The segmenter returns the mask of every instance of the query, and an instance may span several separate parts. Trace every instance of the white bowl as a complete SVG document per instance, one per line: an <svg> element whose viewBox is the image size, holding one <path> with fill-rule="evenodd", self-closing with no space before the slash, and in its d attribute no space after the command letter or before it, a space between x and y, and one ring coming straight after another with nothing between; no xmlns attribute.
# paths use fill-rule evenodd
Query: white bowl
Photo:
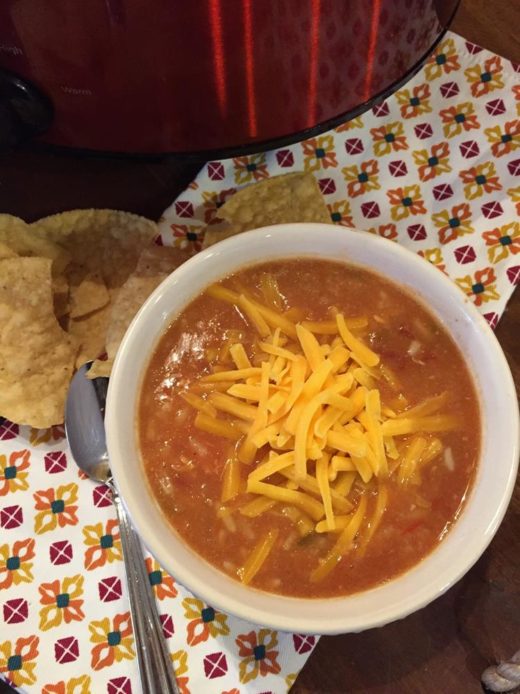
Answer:
<svg viewBox="0 0 520 694"><path fill-rule="evenodd" d="M168 572L196 595L220 610L275 629L305 633L329 634L358 631L382 625L404 617L438 597L463 576L484 552L502 520L512 493L518 462L518 408L514 385L505 357L493 333L467 297L446 277L423 259L392 242L371 234L328 225L306 223L267 227L230 238L198 254L179 268L160 285L143 306L126 333L115 362L109 387L106 415L108 449L114 477L136 528L150 551ZM249 264L271 259L303 256L340 260L372 269L412 290L437 316L465 354L479 394L483 426L482 450L475 482L462 514L438 548L412 569L384 585L346 597L307 600L269 594L240 584L212 566L187 546L171 527L150 494L140 461L135 428L136 406L142 375L156 342L172 319L209 284Z"/></svg>

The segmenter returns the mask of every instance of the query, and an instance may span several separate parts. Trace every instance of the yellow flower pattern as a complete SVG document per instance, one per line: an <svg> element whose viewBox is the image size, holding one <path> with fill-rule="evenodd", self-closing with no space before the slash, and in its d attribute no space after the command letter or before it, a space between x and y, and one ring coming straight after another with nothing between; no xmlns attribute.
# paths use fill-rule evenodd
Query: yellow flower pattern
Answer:
<svg viewBox="0 0 520 694"><path fill-rule="evenodd" d="M77 524L77 517L78 485L74 483L66 485L61 485L56 489L52 488L38 491L34 494L35 508L38 512L35 516L34 529L37 534L42 534L60 527Z"/></svg>
<svg viewBox="0 0 520 694"><path fill-rule="evenodd" d="M0 497L19 491L24 491L29 488L28 479L28 469L30 465L30 451L26 449L12 452L9 456L0 454Z"/></svg>
<svg viewBox="0 0 520 694"><path fill-rule="evenodd" d="M467 275L463 277L455 279L456 284L472 299L476 306L480 306L493 300L497 300L500 296L496 286L496 275L494 269L490 267L475 271L474 275Z"/></svg>
<svg viewBox="0 0 520 694"><path fill-rule="evenodd" d="M516 211L519 216L520 216L520 186L517 187L508 189L507 192L508 195L512 201L512 202L516 204Z"/></svg>
<svg viewBox="0 0 520 694"><path fill-rule="evenodd" d="M510 254L514 256L520 252L520 222L515 221L497 228L484 232L483 237L488 248L488 257L491 263L495 264L508 258Z"/></svg>
<svg viewBox="0 0 520 694"><path fill-rule="evenodd" d="M450 210L443 210L440 212L432 215L432 220L439 231L439 242L443 245L452 241L463 235L474 233L474 228L471 219L471 210L468 203L461 203L463 204L453 206Z"/></svg>
<svg viewBox="0 0 520 694"><path fill-rule="evenodd" d="M64 425L56 425L46 429L40 429L30 428L29 441L32 446L38 446L44 443L49 443L59 441L65 436Z"/></svg>
<svg viewBox="0 0 520 694"><path fill-rule="evenodd" d="M80 621L85 617L82 607L84 601L80 598L83 594L83 586L84 578L80 574L72 577L63 579L62 581L56 580L50 583L42 583L39 589L40 595L40 602L43 606L40 610L40 620L39 627L42 631L46 631L54 627L59 626L62 622L69 623L73 621Z"/></svg>
<svg viewBox="0 0 520 694"><path fill-rule="evenodd" d="M304 157L304 167L307 172L312 172L337 166L336 155L334 151L334 141L332 135L324 135L305 141L302 145Z"/></svg>
<svg viewBox="0 0 520 694"><path fill-rule="evenodd" d="M487 193L500 190L502 187L499 181L495 167L494 162L484 162L469 169L461 171L459 176L464 184L464 193L467 200L472 200L480 197Z"/></svg>
<svg viewBox="0 0 520 694"><path fill-rule="evenodd" d="M188 653L182 649L171 654L171 658L176 678L176 682L181 694L191 694L188 685L189 679L187 675L188 671Z"/></svg>
<svg viewBox="0 0 520 694"><path fill-rule="evenodd" d="M501 157L520 148L520 119L516 119L511 121L506 122L503 129L497 125L493 127L484 129L484 132L491 146L491 151L495 157Z"/></svg>
<svg viewBox="0 0 520 694"><path fill-rule="evenodd" d="M353 222L351 214L351 208L348 200L339 200L328 205L332 223L350 227L353 226Z"/></svg>
<svg viewBox="0 0 520 694"><path fill-rule="evenodd" d="M433 146L430 151L425 149L421 150L417 150L412 153L414 161L418 168L419 177L421 181L427 181L440 175L445 173L449 173L452 169L449 163L449 155L450 151L448 143L444 142Z"/></svg>
<svg viewBox="0 0 520 694"><path fill-rule="evenodd" d="M66 681L60 681L53 684L45 684L42 690L42 694L91 694L91 679L89 675L83 675L78 677L74 677Z"/></svg>
<svg viewBox="0 0 520 694"><path fill-rule="evenodd" d="M0 675L7 675L9 679L16 687L20 687L24 685L33 685L36 681L36 663L34 662L38 655L39 637L33 635L26 638L21 637L14 641L5 641L0 644Z"/></svg>
<svg viewBox="0 0 520 694"><path fill-rule="evenodd" d="M373 149L376 156L380 157L395 152L408 149L407 137L404 134L404 125L400 122L394 122L380 127L371 129L370 131L373 141Z"/></svg>
<svg viewBox="0 0 520 694"><path fill-rule="evenodd" d="M122 551L120 537L117 522L112 519L107 522L104 527L102 523L98 523L92 526L88 525L83 528L83 533L84 543L87 547L85 554L84 565L87 570L92 570L104 564L122 560Z"/></svg>
<svg viewBox="0 0 520 694"><path fill-rule="evenodd" d="M406 89L396 92L395 96L400 106L401 116L406 119L416 117L432 111L430 103L430 87L426 84L415 86L412 90Z"/></svg>
<svg viewBox="0 0 520 694"><path fill-rule="evenodd" d="M445 265L443 255L441 249L437 248L431 248L429 249L425 249L419 252L420 255L425 258L428 262L436 267L440 270L445 273Z"/></svg>
<svg viewBox="0 0 520 694"><path fill-rule="evenodd" d="M471 86L471 92L474 97L479 97L504 87L502 75L502 63L501 58L495 55L480 64L467 68L464 73L468 82Z"/></svg>
<svg viewBox="0 0 520 694"><path fill-rule="evenodd" d="M131 660L135 658L134 643L129 612L122 614L116 614L112 622L108 617L98 621L93 621L89 623L90 640L94 645L91 651L91 667L95 670L100 670L122 660Z"/></svg>
<svg viewBox="0 0 520 694"><path fill-rule="evenodd" d="M458 70L460 66L459 60L457 54L454 40L450 36L442 41L427 61L425 68L425 73L426 77L429 81L433 81L443 76Z"/></svg>
<svg viewBox="0 0 520 694"><path fill-rule="evenodd" d="M445 109L441 109L439 115L443 124L443 132L445 137L450 138L454 137L468 131L477 130L481 127L472 103L468 102L464 102L455 106L451 106Z"/></svg>
<svg viewBox="0 0 520 694"><path fill-rule="evenodd" d="M272 631L268 629L261 629L257 632L253 630L247 634L241 634L236 639L236 644L238 648L238 655L241 659L239 669L241 683L245 684L258 676L265 677L268 673L273 673L277 674L281 669L277 659L279 650L275 650L278 643L278 635L276 631Z"/></svg>
<svg viewBox="0 0 520 694"><path fill-rule="evenodd" d="M194 646L202 642L207 641L210 636L214 638L218 636L227 636L229 632L228 620L227 616L206 605L200 599L194 598L185 598L182 603L185 617L189 621L187 625L187 641L189 646Z"/></svg>
<svg viewBox="0 0 520 694"><path fill-rule="evenodd" d="M413 185L409 186L388 190L386 194L391 205L391 216L394 221L399 221L410 216L425 214L426 212L419 185Z"/></svg>
<svg viewBox="0 0 520 694"><path fill-rule="evenodd" d="M34 553L35 541L31 537L27 539L15 542L12 546L8 544L0 545L0 590L9 588L13 585L18 585L22 583L30 583L34 580L32 571L33 562L29 561L34 558L35 552Z"/></svg>
<svg viewBox="0 0 520 694"><path fill-rule="evenodd" d="M349 166L342 168L342 173L347 184L347 192L351 198L361 195L371 190L377 190L381 188L378 177L379 167L376 160L369 160L358 165Z"/></svg>
<svg viewBox="0 0 520 694"><path fill-rule="evenodd" d="M261 180L269 176L266 165L265 154L254 154L254 155L238 157L233 159L234 169L234 178L236 184L241 185Z"/></svg>
<svg viewBox="0 0 520 694"><path fill-rule="evenodd" d="M340 125L336 127L335 132L339 133L346 132L356 129L360 129L363 128L363 120L359 115L358 117L351 119Z"/></svg>
<svg viewBox="0 0 520 694"><path fill-rule="evenodd" d="M295 682L298 675L298 673L289 673L285 678L285 682L287 689L287 691L289 691Z"/></svg>

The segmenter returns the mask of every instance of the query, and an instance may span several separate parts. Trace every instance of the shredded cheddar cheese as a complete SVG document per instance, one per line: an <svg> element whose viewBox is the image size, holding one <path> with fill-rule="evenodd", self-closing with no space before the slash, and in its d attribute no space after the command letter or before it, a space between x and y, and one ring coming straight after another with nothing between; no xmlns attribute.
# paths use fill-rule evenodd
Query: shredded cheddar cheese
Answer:
<svg viewBox="0 0 520 694"><path fill-rule="evenodd" d="M238 570L238 575L244 584L250 583L265 561L273 548L278 535L278 530L270 530L260 541L256 546L251 554L246 561L243 567Z"/></svg>
<svg viewBox="0 0 520 694"><path fill-rule="evenodd" d="M273 278L265 277L260 286L265 304L241 288L238 292L216 284L207 291L212 298L233 304L258 334L254 345L244 343L235 334L226 341L226 358L210 362L211 370L181 396L196 410L195 425L202 430L229 440L235 446L224 468L219 516L224 519L228 508L250 518L277 512L290 520L302 538L311 533L332 533L337 538L329 552L311 572L311 581L323 580L358 539L363 553L378 527L388 504L388 478L402 484L417 484L423 467L443 453L443 444L433 433L454 430L460 424L455 416L441 412L448 403L447 392L410 406L398 377L355 331L368 325L367 317L346 317L336 309L332 320L320 321L301 320L302 311L285 311L286 301ZM277 532L269 531L259 542L238 573L244 583L250 582L270 555L277 542ZM383 403L382 392L393 392ZM368 504L368 489L376 500Z"/></svg>
<svg viewBox="0 0 520 694"><path fill-rule="evenodd" d="M232 499L237 496L240 490L240 467L239 462L235 457L231 457L226 463L224 470L224 476L221 497L221 501L224 503Z"/></svg>

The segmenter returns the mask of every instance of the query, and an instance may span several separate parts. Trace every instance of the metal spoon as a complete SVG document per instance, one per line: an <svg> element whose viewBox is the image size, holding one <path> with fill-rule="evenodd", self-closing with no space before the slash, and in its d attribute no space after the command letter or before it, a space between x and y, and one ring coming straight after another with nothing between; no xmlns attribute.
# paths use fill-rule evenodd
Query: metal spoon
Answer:
<svg viewBox="0 0 520 694"><path fill-rule="evenodd" d="M146 569L140 541L130 522L110 472L104 426L104 413L108 378L87 379L86 374L91 364L86 364L73 377L66 401L65 420L66 433L72 454L77 464L91 479L108 485L112 491L113 501L118 517L129 596L133 627L137 649L139 667L144 694L179 694L156 606Z"/></svg>

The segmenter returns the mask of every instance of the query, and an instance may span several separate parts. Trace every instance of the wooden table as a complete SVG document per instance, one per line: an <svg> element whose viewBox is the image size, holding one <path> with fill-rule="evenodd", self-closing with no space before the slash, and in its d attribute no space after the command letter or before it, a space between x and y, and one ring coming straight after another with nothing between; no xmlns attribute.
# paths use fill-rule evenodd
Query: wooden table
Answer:
<svg viewBox="0 0 520 694"><path fill-rule="evenodd" d="M480 691L479 679L484 667L511 656L520 646L520 487L518 483L505 519L490 547L472 570L446 594L429 606L400 622L362 633L323 638L301 673L293 689L294 694L313 692L335 693L434 694L462 694ZM196 175L202 162L162 160L150 162L129 159L81 158L70 155L41 153L27 149L3 157L0 161L0 211L20 215L29 221L65 209L93 206L124 209L156 218ZM464 0L452 28L464 37L520 63L520 1L514 0ZM518 343L520 311L520 295L518 291L510 302L496 332L511 366L518 387L520 383L520 365ZM0 694L11 690L0 683Z"/></svg>

